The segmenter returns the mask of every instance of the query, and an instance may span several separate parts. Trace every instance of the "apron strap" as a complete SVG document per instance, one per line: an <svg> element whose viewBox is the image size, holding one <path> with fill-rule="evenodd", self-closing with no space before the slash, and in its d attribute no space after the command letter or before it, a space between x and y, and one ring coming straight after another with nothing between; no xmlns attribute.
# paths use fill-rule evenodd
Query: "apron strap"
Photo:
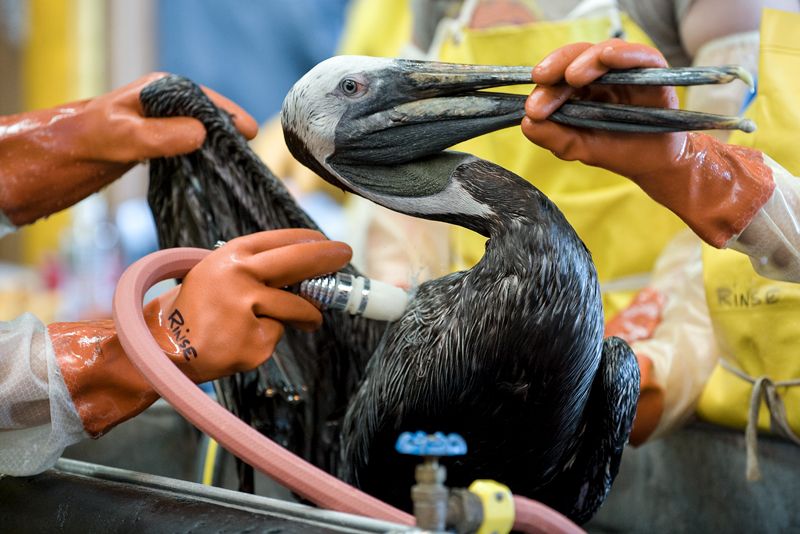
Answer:
<svg viewBox="0 0 800 534"><path fill-rule="evenodd" d="M479 0L464 0L459 11L458 17L454 19L453 18L445 17L440 20L435 31L434 36L428 51L428 59L434 61L438 58L439 52L447 39L452 38L456 44L460 44L463 39L463 34L464 28L467 28L478 5Z"/></svg>
<svg viewBox="0 0 800 534"><path fill-rule="evenodd" d="M758 418L762 397L767 406L770 417L770 424L771 430L796 444L800 446L800 436L796 435L789 424L784 403L776 388L787 387L800 386L800 379L795 379L775 382L765 375L754 378L742 371L724 358L720 358L721 367L742 379L753 384L753 388L750 401L748 419L745 434L747 456L746 463L746 477L748 481L754 481L762 479L759 467L757 453L758 427Z"/></svg>

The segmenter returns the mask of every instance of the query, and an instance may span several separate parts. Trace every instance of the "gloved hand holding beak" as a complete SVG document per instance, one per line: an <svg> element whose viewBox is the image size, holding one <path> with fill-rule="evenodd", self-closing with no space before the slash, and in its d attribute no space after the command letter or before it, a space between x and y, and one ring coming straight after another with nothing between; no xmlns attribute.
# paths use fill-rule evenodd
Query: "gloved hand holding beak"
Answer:
<svg viewBox="0 0 800 534"><path fill-rule="evenodd" d="M347 264L352 252L346 244L327 240L317 231L293 229L262 232L235 239L211 253L189 272L180 285L145 306L145 318L152 334L164 351L187 376L197 384L254 368L270 357L282 334L284 323L306 330L313 330L322 323L321 312L305 299L280 288L314 277L339 270ZM112 320L76 323L56 323L48 326L48 331L62 375L86 431L91 437L98 437L114 426L138 414L159 397L129 361L121 346Z"/></svg>
<svg viewBox="0 0 800 534"><path fill-rule="evenodd" d="M139 93L146 85L166 74L152 73L125 86L92 99L62 105L54 108L0 117L0 153L13 155L2 160L2 186L0 190L0 209L15 226L27 224L72 205L120 177L138 162L153 158L173 156L193 151L201 146L205 138L205 129L198 120L186 117L164 118L145 118L139 100ZM258 128L256 121L237 105L209 89L204 90L217 105L233 115L236 126L247 138L254 138Z"/></svg>
<svg viewBox="0 0 800 534"><path fill-rule="evenodd" d="M593 81L610 70L649 67L667 67L666 61L658 51L648 46L612 39L598 44L576 43L555 50L535 67L533 73L537 86L527 100L522 129L527 138L565 160L578 160L588 165L604 168L633 180L652 198L678 215L703 240L718 248L724 247L744 230L770 197L775 187L772 174L761 153L751 149L724 144L705 134L680 132L660 134L620 133L567 127L545 119L569 98L651 107L676 108L678 103L674 88L663 86L591 85Z"/></svg>

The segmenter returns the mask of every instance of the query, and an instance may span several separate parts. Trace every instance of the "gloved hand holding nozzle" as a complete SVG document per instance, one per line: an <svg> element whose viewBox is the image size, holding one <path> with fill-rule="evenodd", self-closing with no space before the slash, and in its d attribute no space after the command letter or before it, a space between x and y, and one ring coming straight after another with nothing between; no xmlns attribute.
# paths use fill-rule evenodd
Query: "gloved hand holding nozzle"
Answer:
<svg viewBox="0 0 800 534"><path fill-rule="evenodd" d="M393 321L399 319L407 307L409 296L406 290L388 283L344 272L336 272L304 280L285 289L302 297L312 303L321 311L333 310L363 316L368 319L383 321ZM215 249L225 245L226 241L217 241Z"/></svg>
<svg viewBox="0 0 800 534"><path fill-rule="evenodd" d="M317 307L305 299L282 289L303 280L339 270L346 265L352 254L347 244L326 240L323 235L313 230L296 229L268 231L237 238L209 254L187 274L181 285L150 302L145 308L145 318L151 333L166 354L193 382L200 383L254 368L271 356L287 324L306 330L312 330L320 326L323 317ZM128 360L110 321L80 323L56 323L47 327L57 359L74 404L88 434L97 437L115 425L139 413L156 400L157 395Z"/></svg>

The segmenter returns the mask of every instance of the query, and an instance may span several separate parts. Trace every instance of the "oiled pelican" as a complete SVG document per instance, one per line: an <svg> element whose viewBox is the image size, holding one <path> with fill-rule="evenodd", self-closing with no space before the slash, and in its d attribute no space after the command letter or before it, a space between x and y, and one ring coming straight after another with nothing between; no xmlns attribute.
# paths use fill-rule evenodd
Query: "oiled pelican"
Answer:
<svg viewBox="0 0 800 534"><path fill-rule="evenodd" d="M603 340L603 314L597 278L590 254L556 206L532 185L503 168L467 154L441 151L460 141L519 121L521 100L474 91L499 84L491 69L362 57L335 57L318 65L297 82L285 100L281 116L286 140L295 157L332 183L400 213L457 224L488 237L485 255L474 268L420 284L403 318L390 325L368 365L365 378L348 409L341 438L343 450L341 475L374 495L408 509L414 462L394 453L392 445L400 432L410 430L458 432L468 441L469 453L448 465L448 485L463 486L477 478L490 478L508 484L515 493L541 500L579 522L587 520L601 504L614 478L632 423L638 396L639 373L635 357L626 343L614 338Z"/></svg>

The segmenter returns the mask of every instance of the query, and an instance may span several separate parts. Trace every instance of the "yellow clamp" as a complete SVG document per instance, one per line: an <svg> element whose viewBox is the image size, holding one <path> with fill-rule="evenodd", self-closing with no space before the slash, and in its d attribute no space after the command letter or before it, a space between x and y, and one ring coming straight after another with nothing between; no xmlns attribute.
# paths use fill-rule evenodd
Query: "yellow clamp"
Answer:
<svg viewBox="0 0 800 534"><path fill-rule="evenodd" d="M480 498L483 509L483 520L476 534L507 534L512 530L515 514L514 504L511 491L507 486L491 480L475 480L469 487L469 491Z"/></svg>

